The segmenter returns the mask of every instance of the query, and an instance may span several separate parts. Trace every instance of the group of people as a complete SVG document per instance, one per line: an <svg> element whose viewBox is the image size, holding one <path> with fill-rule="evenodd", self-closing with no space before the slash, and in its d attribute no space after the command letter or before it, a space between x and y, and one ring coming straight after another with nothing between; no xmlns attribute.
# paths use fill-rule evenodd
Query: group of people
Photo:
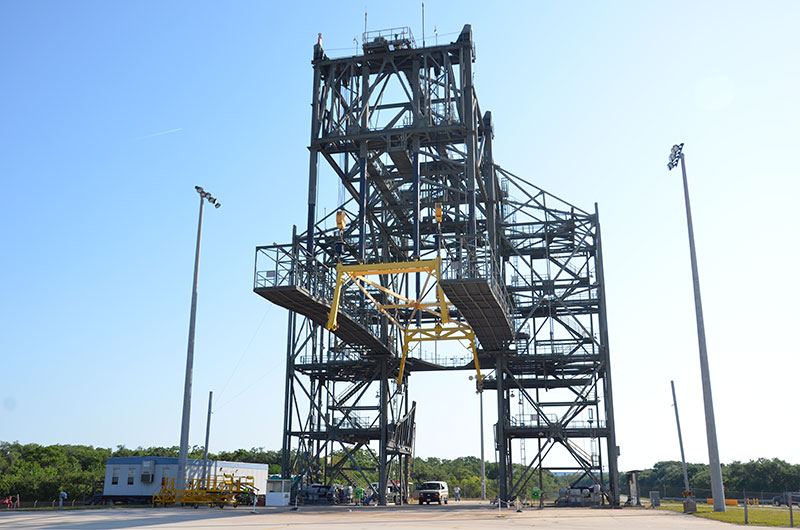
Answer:
<svg viewBox="0 0 800 530"><path fill-rule="evenodd" d="M0 499L0 505L5 505L6 508L10 509L15 508L19 508L20 506L19 494L17 494L15 499L10 495L6 498Z"/></svg>

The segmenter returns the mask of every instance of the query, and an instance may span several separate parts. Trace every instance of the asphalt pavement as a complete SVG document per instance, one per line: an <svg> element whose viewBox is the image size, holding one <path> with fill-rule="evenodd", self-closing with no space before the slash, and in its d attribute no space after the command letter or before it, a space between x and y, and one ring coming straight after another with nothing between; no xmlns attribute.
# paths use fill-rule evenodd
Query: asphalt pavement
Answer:
<svg viewBox="0 0 800 530"><path fill-rule="evenodd" d="M611 530L731 528L728 524L669 511L638 508L606 509L602 508L564 508L524 509L519 513L513 508L498 509L487 502L465 501L446 505L368 506L363 507L331 506L301 506L297 509L260 507L254 511L247 507L221 509L205 507L195 509L188 507L148 508L113 508L55 511L0 511L0 529L79 530L147 529L151 530L178 529L217 530L231 528L258 530L289 528L293 530L307 530L323 528L337 528L345 530L380 530L386 528L437 529L506 529L531 528L540 529Z"/></svg>

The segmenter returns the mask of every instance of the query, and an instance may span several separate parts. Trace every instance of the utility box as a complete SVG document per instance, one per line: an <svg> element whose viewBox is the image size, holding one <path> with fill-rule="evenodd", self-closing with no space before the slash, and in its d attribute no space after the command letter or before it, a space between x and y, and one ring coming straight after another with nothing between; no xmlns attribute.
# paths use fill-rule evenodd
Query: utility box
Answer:
<svg viewBox="0 0 800 530"><path fill-rule="evenodd" d="M290 498L292 482L292 479L268 479L267 481L266 506L288 506L290 502Z"/></svg>
<svg viewBox="0 0 800 530"><path fill-rule="evenodd" d="M638 477L639 470L633 470L626 473L626 477L628 485L628 492L629 490L628 498L625 504L627 506L641 507Z"/></svg>
<svg viewBox="0 0 800 530"><path fill-rule="evenodd" d="M651 507L655 508L656 507L660 507L660 492L658 491L650 491L649 494L651 503Z"/></svg>

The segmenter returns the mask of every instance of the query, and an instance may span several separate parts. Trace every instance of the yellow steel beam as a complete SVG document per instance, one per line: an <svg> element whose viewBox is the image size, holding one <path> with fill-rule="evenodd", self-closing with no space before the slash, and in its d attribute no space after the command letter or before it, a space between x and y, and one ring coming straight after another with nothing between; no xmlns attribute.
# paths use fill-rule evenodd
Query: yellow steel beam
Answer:
<svg viewBox="0 0 800 530"><path fill-rule="evenodd" d="M437 299L439 306L441 317L442 323L446 324L450 322L449 315L449 310L447 304L446 298L444 293L438 280L437 283Z"/></svg>
<svg viewBox="0 0 800 530"><path fill-rule="evenodd" d="M420 299L414 302L413 306L412 304L413 309L409 317L409 323L413 320L416 315L417 311L421 311L423 309L421 306L421 300L425 295L426 290L431 277L430 273L426 278L422 288L420 290ZM437 316L439 316L436 312L430 311L429 312Z"/></svg>
<svg viewBox="0 0 800 530"><path fill-rule="evenodd" d="M335 331L338 327L337 316L343 287L346 281L352 281L371 303L396 326L404 331L403 350L397 379L398 384L402 384L405 366L411 343L444 340L468 341L473 357L477 373L479 387L482 381L475 343L475 336L471 327L460 322L452 323L449 317L449 306L440 284L441 276L441 258L404 262L345 265L338 263L335 289L328 318L327 330ZM421 289L419 300L412 300L368 278L366 276L417 273L428 272ZM412 323L418 310L440 317L441 323L432 328L404 328L386 310L401 308L412 308L408 323ZM382 304L377 301L364 285L369 285L390 296L400 303ZM433 276L436 286L436 302L422 302Z"/></svg>
<svg viewBox="0 0 800 530"><path fill-rule="evenodd" d="M388 312L384 310L382 305L358 282L352 282L356 285L358 289L362 291L367 298L376 306L378 310L388 318L394 325L398 327L402 327Z"/></svg>
<svg viewBox="0 0 800 530"><path fill-rule="evenodd" d="M328 317L327 329L334 332L338 327L337 318L343 284L343 278L345 274L357 284L357 280L365 281L391 295L407 301L412 301L363 277L369 275L384 275L414 272L429 272L429 275L436 274L438 279L438 272L440 265L440 257L433 260L371 264L365 264L343 265L340 261L337 265L336 285Z"/></svg>
<svg viewBox="0 0 800 530"><path fill-rule="evenodd" d="M397 378L398 384L402 384L406 360L411 342L423 342L443 340L449 340L468 341L470 350L473 355L473 359L475 364L478 384L481 385L482 379L479 362L475 345L475 339L474 332L470 326L460 323L456 323L455 326L447 327L438 324L432 328L407 328L404 333L403 352Z"/></svg>
<svg viewBox="0 0 800 530"><path fill-rule="evenodd" d="M351 272L346 273L355 281L357 280L368 284L396 299L406 302L405 306L401 305L397 307L411 307L413 304L422 302L410 299L396 292L369 279L364 275ZM426 277L426 281L421 290L424 294L431 277L434 276L438 279L437 274L434 274L435 271L425 271L430 274ZM442 306L441 300L444 300L444 294L438 286L438 280L437 280L437 301L436 305Z"/></svg>
<svg viewBox="0 0 800 530"><path fill-rule="evenodd" d="M327 330L335 331L338 327L338 310L344 285L343 279L345 275L367 296L383 314L390 318L395 325L402 328L384 309L395 306L383 305L378 302L361 286L360 282L366 283L407 304L397 306L413 308L412 317L417 310L423 310L441 318L446 322L450 320L443 292L438 286L438 282L441 259L438 257L432 260L427 260L374 264L365 264L343 265L340 261L337 265L337 275L333 298L328 317ZM429 272L422 289L423 297L432 276L437 279L437 304L423 303L419 300L413 301L367 278L368 275L385 275L407 273L412 272ZM437 305L441 311L445 308L443 315L427 309Z"/></svg>
<svg viewBox="0 0 800 530"><path fill-rule="evenodd" d="M365 277L365 276L352 273L348 273L350 277L366 283L399 300L406 302L407 306L400 306L403 307L408 307L409 305L414 303L414 301L397 293L392 290L377 283Z"/></svg>
<svg viewBox="0 0 800 530"><path fill-rule="evenodd" d="M431 260L423 260L402 262L344 265L343 270L361 275L379 275L398 274L402 273L434 271L438 270L440 259L436 258Z"/></svg>
<svg viewBox="0 0 800 530"><path fill-rule="evenodd" d="M337 318L342 286L343 266L340 261L337 265L337 275L335 288L327 325L327 329L331 331L337 330L338 326Z"/></svg>
<svg viewBox="0 0 800 530"><path fill-rule="evenodd" d="M403 341L403 351L398 372L397 381L398 385L402 385L404 370L405 365L409 346L409 342L406 335ZM406 330L406 334L409 332Z"/></svg>
<svg viewBox="0 0 800 530"><path fill-rule="evenodd" d="M439 302L422 302L418 304L412 302L407 304L382 304L381 307L388 309L410 308L419 306L421 308L440 308ZM439 315L438 312L429 311L434 314Z"/></svg>
<svg viewBox="0 0 800 530"><path fill-rule="evenodd" d="M356 275L352 273L348 273L355 283L362 282L366 283L387 294L405 303L391 304L379 304L375 302L379 310L386 309L411 308L419 309L427 312L435 316L442 316L435 311L428 309L430 307L437 307L441 309L442 305L446 306L446 301L442 291L442 297L436 302L422 302L419 300L412 300L405 297L360 275ZM426 287L431 276L429 273L424 287ZM364 289L359 286L362 291L366 293ZM445 300L444 305L440 300Z"/></svg>

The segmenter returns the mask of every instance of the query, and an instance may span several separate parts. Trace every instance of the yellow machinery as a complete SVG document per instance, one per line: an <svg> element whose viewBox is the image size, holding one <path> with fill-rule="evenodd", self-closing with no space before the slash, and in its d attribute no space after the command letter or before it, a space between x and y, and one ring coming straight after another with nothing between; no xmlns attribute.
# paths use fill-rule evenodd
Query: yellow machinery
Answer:
<svg viewBox="0 0 800 530"><path fill-rule="evenodd" d="M450 307L439 283L441 276L441 258L429 260L389 263L344 265L340 262L337 266L337 278L327 325L327 330L336 330L338 326L337 317L342 290L351 281L377 309L395 326L403 332L403 352L397 378L398 384L402 384L405 364L411 344L417 342L448 340L466 341L474 359L479 387L482 381L475 345L475 334L467 323L451 321L449 317ZM410 273L428 273L421 285L419 299L415 300L407 298L368 278L370 276L384 276ZM439 322L432 328L410 327L418 312L425 312L439 318ZM406 326L401 325L388 311L401 308L412 309ZM382 304L368 291L367 285L387 295L393 303ZM424 301L427 293L435 288L436 301Z"/></svg>
<svg viewBox="0 0 800 530"><path fill-rule="evenodd" d="M223 474L221 478L216 476L203 479L189 479L185 489L176 488L174 478L165 479L159 492L153 495L153 507L160 503L164 506L176 503L193 504L197 507L201 504L215 505L222 508L226 505L248 504L252 503L252 498L256 495L258 490L254 483L254 477L250 476L239 477L229 474Z"/></svg>

